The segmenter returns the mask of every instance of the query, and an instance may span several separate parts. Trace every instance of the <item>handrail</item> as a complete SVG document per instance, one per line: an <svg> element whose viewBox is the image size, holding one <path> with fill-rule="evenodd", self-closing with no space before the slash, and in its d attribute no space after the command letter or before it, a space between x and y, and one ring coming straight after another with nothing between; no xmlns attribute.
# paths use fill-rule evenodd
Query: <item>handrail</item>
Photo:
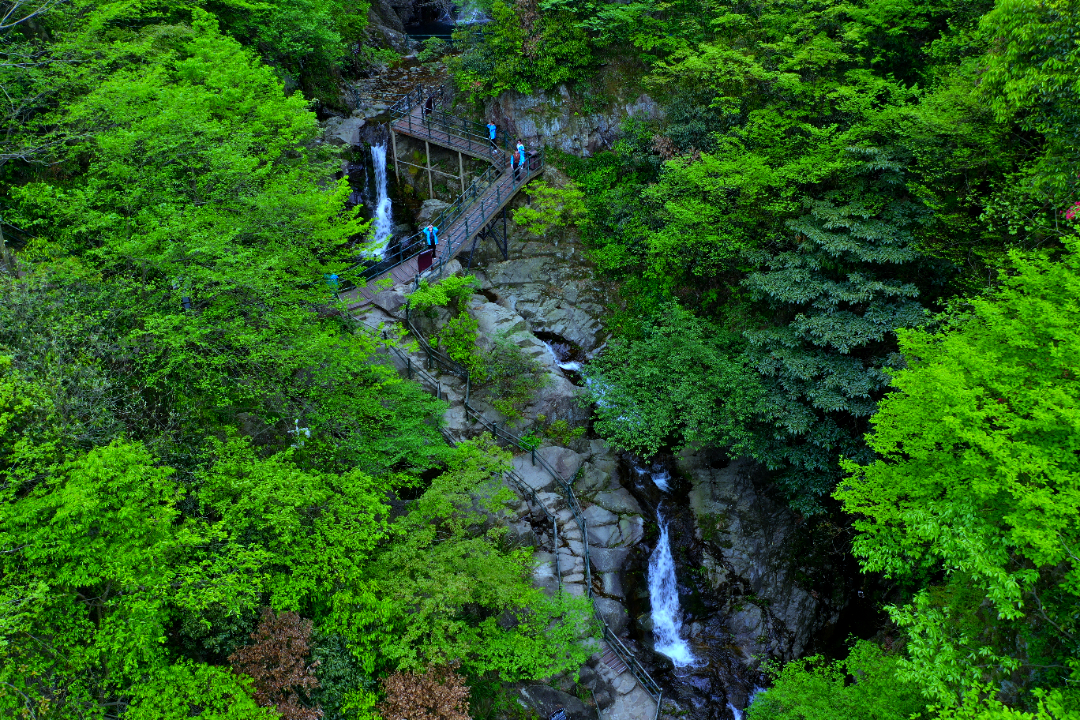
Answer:
<svg viewBox="0 0 1080 720"><path fill-rule="evenodd" d="M503 473L511 482L537 506L552 523L554 537L557 537L558 531L557 517L540 501L532 487L527 484L522 477L512 470L508 470ZM386 349L405 363L409 378L416 372L421 381L421 386L425 380L435 391L436 397L441 399L441 382L420 368L414 368L411 359L399 350L396 346L383 344ZM424 340L421 345L427 347L429 360L435 360L441 365L445 362L456 366L465 372L467 380L468 371L438 351L432 349ZM372 338L378 341L380 339L376 334L378 330L350 315L352 322ZM556 575L558 579L560 590L562 586L561 562L556 550L555 557ZM457 445L445 432L444 437L451 446ZM384 343L387 338L384 329L381 338Z"/></svg>
<svg viewBox="0 0 1080 720"><path fill-rule="evenodd" d="M575 520L581 530L587 597L593 598L587 524L572 488L573 478L568 481L541 456L537 457L535 447L525 444L521 438L500 427L496 423L485 420L482 414L469 403L471 380L466 376L466 391L464 401L465 413L491 431L496 441L501 439L532 455L532 463L538 462L553 477L562 489ZM662 689L611 629L594 606L594 614L603 629L603 635L609 646L657 703L656 717L658 717L662 699ZM432 350L426 340L411 322L411 312L407 307L405 322L406 329L417 339L419 345L429 352L428 357L433 359L441 366L441 353ZM462 367L451 360L446 366L449 372L453 372L453 366ZM553 549L558 559L558 548L554 545Z"/></svg>
<svg viewBox="0 0 1080 720"><path fill-rule="evenodd" d="M472 132L469 128L477 129L484 126L464 118L457 120L445 110L435 109L445 104L446 98L443 88L429 88L419 85L407 92L388 109L392 122L407 116L412 120L414 108L429 99L432 103L432 110L424 114L420 124L425 127L438 126L449 136L487 146L487 136ZM488 218L487 205L489 198L484 197L484 191L494 184L501 185L509 169L504 165L505 157L500 155L498 161L488 158L493 165L478 177L446 208L431 222L437 227L447 228L463 216L466 216L465 233L457 244L452 235L448 235L448 248L439 264L440 273L448 258L453 257L455 245L460 248L469 240L468 212L479 200L484 221L473 226L474 231L486 226ZM342 281L350 282L352 271L362 267L357 277L366 282L416 257L427 249L427 243L422 231L402 240L397 249L388 257L371 264L361 261L348 268L342 275ZM515 191L543 169L545 160L543 149L528 159L528 165L521 177L511 182L505 197L509 199ZM490 211L491 216L503 205L504 196L497 186L495 201ZM514 139L504 132L503 137L504 148L508 146Z"/></svg>

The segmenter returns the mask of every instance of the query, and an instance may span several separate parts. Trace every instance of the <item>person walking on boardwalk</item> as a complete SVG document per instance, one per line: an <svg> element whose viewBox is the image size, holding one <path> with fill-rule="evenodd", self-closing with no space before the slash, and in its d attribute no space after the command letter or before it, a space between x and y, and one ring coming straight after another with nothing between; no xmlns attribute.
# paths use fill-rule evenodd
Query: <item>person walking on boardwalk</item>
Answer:
<svg viewBox="0 0 1080 720"><path fill-rule="evenodd" d="M520 158L519 163L520 166L524 166L526 159L526 149L522 142L519 139L516 146L516 148Z"/></svg>
<svg viewBox="0 0 1080 720"><path fill-rule="evenodd" d="M514 182L518 182L519 176L518 177L519 169L519 153L516 149L510 156L510 165L513 172Z"/></svg>
<svg viewBox="0 0 1080 720"><path fill-rule="evenodd" d="M436 251L438 239L437 235L438 228L430 224L421 230L425 236L426 244L426 248L418 257L418 272L422 273L431 267Z"/></svg>
<svg viewBox="0 0 1080 720"><path fill-rule="evenodd" d="M429 95L426 100L423 107L423 119L426 121L433 111L434 109L434 104L435 100L433 95Z"/></svg>
<svg viewBox="0 0 1080 720"><path fill-rule="evenodd" d="M497 127L492 119L486 126L488 130L489 140L493 154L499 150L496 142L496 135Z"/></svg>

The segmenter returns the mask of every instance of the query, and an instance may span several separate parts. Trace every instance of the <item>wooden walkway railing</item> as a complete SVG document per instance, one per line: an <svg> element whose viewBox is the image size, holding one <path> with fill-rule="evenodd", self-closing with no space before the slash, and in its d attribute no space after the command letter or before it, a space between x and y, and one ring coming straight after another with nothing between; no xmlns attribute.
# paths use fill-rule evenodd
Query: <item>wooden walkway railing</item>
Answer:
<svg viewBox="0 0 1080 720"><path fill-rule="evenodd" d="M479 124L450 114L438 108L441 95L420 88L409 93L391 109L391 131L419 139L490 162L492 166L468 186L450 206L431 221L439 230L439 242L432 260L432 268L440 275L444 265L485 230L526 183L544 171L544 155L542 150L527 158L525 166L516 173L510 168L510 152L500 148L493 150L487 137L478 134ZM379 290L376 282L390 277L396 285L418 279L420 256L429 249L422 232L403 240L377 263L373 260L350 269L342 279L356 286L339 294L352 311L368 304ZM509 138L503 135L503 144L513 147ZM430 97L432 107L426 113L424 107Z"/></svg>

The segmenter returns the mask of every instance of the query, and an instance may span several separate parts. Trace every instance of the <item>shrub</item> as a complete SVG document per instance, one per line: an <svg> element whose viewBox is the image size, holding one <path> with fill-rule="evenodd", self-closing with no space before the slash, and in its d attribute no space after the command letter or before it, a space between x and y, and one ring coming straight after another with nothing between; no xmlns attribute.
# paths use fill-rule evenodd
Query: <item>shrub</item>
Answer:
<svg viewBox="0 0 1080 720"><path fill-rule="evenodd" d="M303 692L319 688L319 683L313 672L316 663L309 665L304 659L309 655L312 621L303 619L295 612L287 612L276 615L270 608L266 608L258 626L251 636L256 643L239 649L228 658L235 672L250 676L254 681L256 702L263 707L274 706L285 720L316 720L323 715L321 708L306 706Z"/></svg>
<svg viewBox="0 0 1080 720"><path fill-rule="evenodd" d="M411 720L470 720L468 699L469 689L461 675L445 667L429 667L425 673L409 672L397 672L385 678L382 682L386 697L377 708L384 718L407 718Z"/></svg>

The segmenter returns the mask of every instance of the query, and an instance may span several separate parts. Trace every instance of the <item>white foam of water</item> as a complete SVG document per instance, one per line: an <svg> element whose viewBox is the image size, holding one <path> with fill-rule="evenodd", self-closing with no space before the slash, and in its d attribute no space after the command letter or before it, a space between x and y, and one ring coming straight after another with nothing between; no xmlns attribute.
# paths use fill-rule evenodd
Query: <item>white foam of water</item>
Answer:
<svg viewBox="0 0 1080 720"><path fill-rule="evenodd" d="M556 366L564 370L575 372L580 372L582 368L582 364L576 361L562 362L549 341L544 341L544 344L547 348Z"/></svg>
<svg viewBox="0 0 1080 720"><path fill-rule="evenodd" d="M683 667L696 664L697 660L686 641L681 637L682 625L682 616L679 601L675 573L675 565L671 553L667 525L658 509L657 518L660 529L660 537L649 561L648 580L655 649L670 658L676 667Z"/></svg>
<svg viewBox="0 0 1080 720"><path fill-rule="evenodd" d="M729 702L727 705L728 709L733 713L734 720L742 720L743 716L741 711L737 709L734 705Z"/></svg>
<svg viewBox="0 0 1080 720"><path fill-rule="evenodd" d="M670 473L664 470L660 470L651 473L652 479L657 488L666 493L670 491Z"/></svg>
<svg viewBox="0 0 1080 720"><path fill-rule="evenodd" d="M373 222L372 239L374 243L371 250L372 256L379 259L383 257L393 233L392 205L388 195L388 183L386 163L386 143L371 146L371 151L375 173L377 198Z"/></svg>
<svg viewBox="0 0 1080 720"><path fill-rule="evenodd" d="M491 18L486 14L475 0L465 0L456 20L456 24L461 25L469 25L490 22Z"/></svg>

